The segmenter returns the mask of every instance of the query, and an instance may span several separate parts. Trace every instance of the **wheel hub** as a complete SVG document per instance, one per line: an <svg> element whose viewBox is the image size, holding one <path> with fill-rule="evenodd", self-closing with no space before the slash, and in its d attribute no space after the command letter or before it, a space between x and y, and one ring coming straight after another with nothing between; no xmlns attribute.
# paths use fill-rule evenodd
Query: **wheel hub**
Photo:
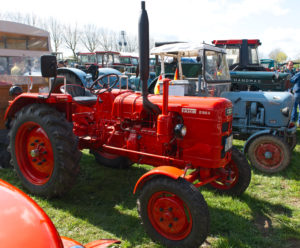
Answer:
<svg viewBox="0 0 300 248"><path fill-rule="evenodd" d="M52 147L51 143L46 133L41 126L36 123L32 122L25 122L19 129L16 136L16 155L19 166L21 171L25 178L33 184L38 185L45 184L49 179L53 171L54 165L54 159Z"/></svg>
<svg viewBox="0 0 300 248"><path fill-rule="evenodd" d="M272 152L268 151L266 152L265 153L265 158L267 159L271 159L272 157Z"/></svg>
<svg viewBox="0 0 300 248"><path fill-rule="evenodd" d="M276 167L280 165L284 158L284 154L283 154L281 149L277 144L273 143L265 143L258 145L258 146L255 151L255 155L261 166L268 167Z"/></svg>
<svg viewBox="0 0 300 248"><path fill-rule="evenodd" d="M174 196L163 195L163 196L155 198L152 196L150 203L148 207L148 211L150 220L153 224L158 232L169 239L178 240L184 238L190 230L192 226L192 222L190 214L188 209L184 206L182 201L178 197Z"/></svg>
<svg viewBox="0 0 300 248"><path fill-rule="evenodd" d="M32 156L34 158L39 156L39 150L38 149L34 149L30 151L31 158Z"/></svg>

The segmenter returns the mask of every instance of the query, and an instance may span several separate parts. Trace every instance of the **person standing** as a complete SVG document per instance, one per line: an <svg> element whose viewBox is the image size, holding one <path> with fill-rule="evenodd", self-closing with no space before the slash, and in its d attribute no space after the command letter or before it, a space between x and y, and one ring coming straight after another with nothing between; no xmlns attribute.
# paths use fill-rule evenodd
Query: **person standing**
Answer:
<svg viewBox="0 0 300 248"><path fill-rule="evenodd" d="M300 72L299 72L293 76L290 81L293 86L294 99L295 99L294 105L293 107L292 114L291 118L292 122L297 122L297 126L300 127L300 114L298 117L298 111L297 113L298 106L300 109Z"/></svg>
<svg viewBox="0 0 300 248"><path fill-rule="evenodd" d="M288 61L286 67L285 71L284 72L288 73L292 76L291 77L295 75L295 70L293 69L294 63L293 65L293 61Z"/></svg>

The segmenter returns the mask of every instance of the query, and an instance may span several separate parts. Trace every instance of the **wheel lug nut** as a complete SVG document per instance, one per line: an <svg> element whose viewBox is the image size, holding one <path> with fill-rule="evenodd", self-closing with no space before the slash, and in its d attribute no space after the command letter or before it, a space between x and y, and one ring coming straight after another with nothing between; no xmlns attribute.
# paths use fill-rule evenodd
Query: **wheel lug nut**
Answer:
<svg viewBox="0 0 300 248"><path fill-rule="evenodd" d="M34 159L31 160L34 162L36 162L38 160L34 158Z"/></svg>
<svg viewBox="0 0 300 248"><path fill-rule="evenodd" d="M170 229L173 225L171 222L169 225L169 227Z"/></svg>
<svg viewBox="0 0 300 248"><path fill-rule="evenodd" d="M162 218L160 218L160 222L161 222L165 219Z"/></svg>
<svg viewBox="0 0 300 248"><path fill-rule="evenodd" d="M42 162L46 162L46 159L43 159Z"/></svg>
<svg viewBox="0 0 300 248"><path fill-rule="evenodd" d="M178 218L176 217L172 220L177 221L178 221Z"/></svg>
<svg viewBox="0 0 300 248"><path fill-rule="evenodd" d="M32 143L29 145L33 146L36 144Z"/></svg>
<svg viewBox="0 0 300 248"><path fill-rule="evenodd" d="M37 143L40 141L38 139L34 141Z"/></svg>
<svg viewBox="0 0 300 248"><path fill-rule="evenodd" d="M43 142L39 145L44 146L45 144Z"/></svg>
<svg viewBox="0 0 300 248"><path fill-rule="evenodd" d="M47 151L44 151L43 154L47 154Z"/></svg>
<svg viewBox="0 0 300 248"><path fill-rule="evenodd" d="M171 206L169 209L169 211L172 211L173 210Z"/></svg>
<svg viewBox="0 0 300 248"><path fill-rule="evenodd" d="M42 165L42 162L38 162L38 165Z"/></svg>
<svg viewBox="0 0 300 248"><path fill-rule="evenodd" d="M158 209L160 210L161 213L163 210L163 208Z"/></svg>

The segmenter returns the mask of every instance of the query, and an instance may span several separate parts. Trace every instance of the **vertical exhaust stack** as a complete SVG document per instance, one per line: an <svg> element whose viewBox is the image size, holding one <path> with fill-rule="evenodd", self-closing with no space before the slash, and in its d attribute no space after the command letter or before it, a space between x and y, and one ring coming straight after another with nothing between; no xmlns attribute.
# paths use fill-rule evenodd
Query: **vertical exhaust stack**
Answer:
<svg viewBox="0 0 300 248"><path fill-rule="evenodd" d="M149 76L149 24L147 12L145 8L145 1L141 1L141 9L142 9L139 21L138 33L139 47L139 63L140 79L142 83L143 108L147 111L151 113L156 114L160 113L160 110L158 106L149 101L148 96L148 88L147 83Z"/></svg>

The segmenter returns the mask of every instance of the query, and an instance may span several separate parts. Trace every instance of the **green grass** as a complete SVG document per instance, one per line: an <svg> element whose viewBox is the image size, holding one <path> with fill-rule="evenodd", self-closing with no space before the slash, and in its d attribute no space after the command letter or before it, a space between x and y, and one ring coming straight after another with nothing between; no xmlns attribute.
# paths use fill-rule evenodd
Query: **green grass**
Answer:
<svg viewBox="0 0 300 248"><path fill-rule="evenodd" d="M200 188L209 207L211 221L210 228L210 233L203 247L224 248L249 247L256 248L293 248L300 247L300 145L298 144L293 152L291 164L283 172L272 175L267 175L253 169L251 184L245 193L239 198L218 195L204 188ZM135 184L139 177L151 168L150 166L136 164L127 170L116 170L103 167L95 163L93 156L85 150L81 162L81 171L76 184L70 192L58 199L49 200L38 197L32 196L51 218L61 235L70 237L84 243L103 238L116 238L122 241L122 247L138 247L142 248L163 247L152 242L141 227L136 207L136 197L132 192ZM3 168L0 172L0 177L25 191L12 170ZM235 141L235 145L241 148L243 144L241 141ZM300 140L300 133L298 128L298 140Z"/></svg>

